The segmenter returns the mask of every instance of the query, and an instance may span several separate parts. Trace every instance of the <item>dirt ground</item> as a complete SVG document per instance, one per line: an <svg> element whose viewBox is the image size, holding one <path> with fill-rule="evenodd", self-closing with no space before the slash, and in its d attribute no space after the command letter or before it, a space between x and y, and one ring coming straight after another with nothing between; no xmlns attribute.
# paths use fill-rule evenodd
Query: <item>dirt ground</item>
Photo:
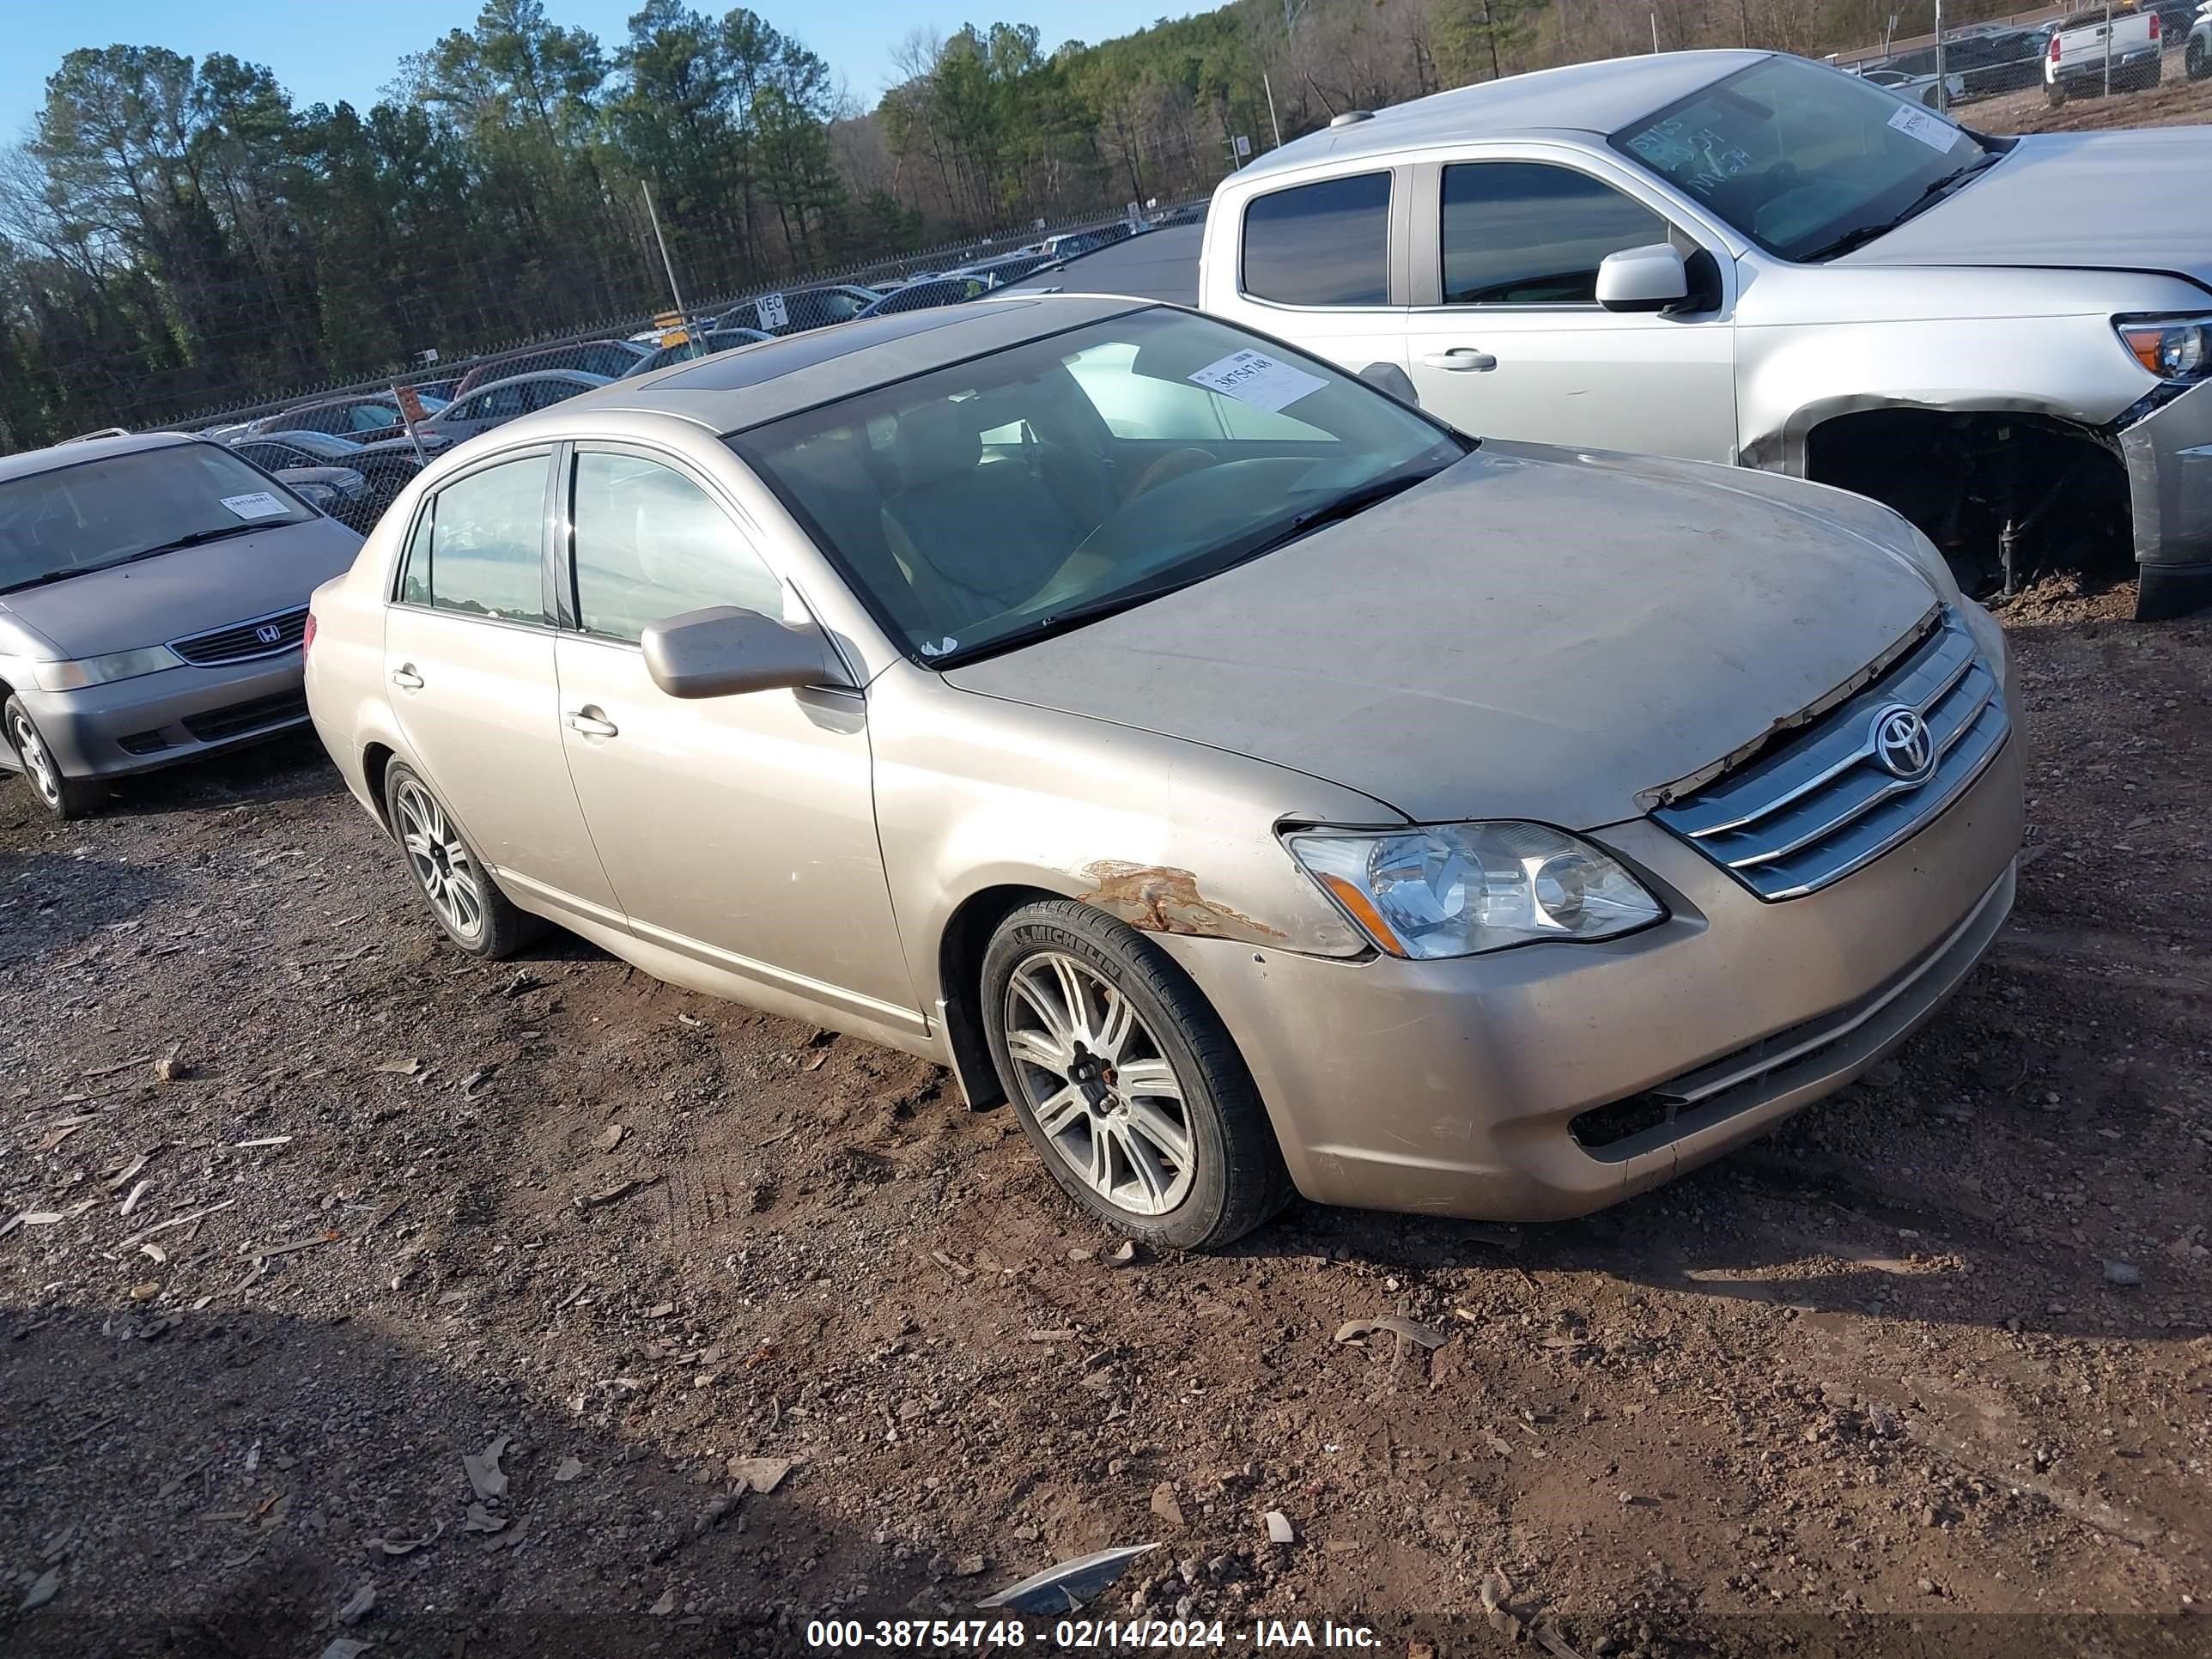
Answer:
<svg viewBox="0 0 2212 1659"><path fill-rule="evenodd" d="M1365 1623L1392 1653L1506 1651L1480 1585L1565 1653L2212 1653L2212 622L2134 625L2124 588L2088 597L2051 585L2008 617L2032 723L2031 823L2016 919L1984 968L1895 1062L1744 1155L1588 1222L1514 1230L1298 1207L1224 1255L1115 1264L1037 1165L1006 1112L970 1114L930 1066L671 989L571 941L493 968L445 947L398 863L307 739L136 785L110 817L51 828L16 780L0 785L0 1650L307 1656L369 1640L378 1654L795 1652L814 1617L970 1616L980 1596L1060 1558L1157 1540L1091 1611L1223 1619L1224 1650L1251 1649L1255 1619ZM1343 1323L1389 1313L1434 1328L1443 1346L1335 1340ZM462 1461L503 1439L504 1492L480 1500ZM770 1492L732 1478L731 1458L792 1460Z"/></svg>

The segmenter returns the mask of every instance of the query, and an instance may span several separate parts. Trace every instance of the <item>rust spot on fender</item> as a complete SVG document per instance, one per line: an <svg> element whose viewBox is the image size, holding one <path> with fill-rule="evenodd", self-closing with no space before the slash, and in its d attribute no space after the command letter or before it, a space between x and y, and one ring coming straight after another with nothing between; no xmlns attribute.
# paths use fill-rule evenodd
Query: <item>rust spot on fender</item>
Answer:
<svg viewBox="0 0 2212 1659"><path fill-rule="evenodd" d="M1078 872L1092 887L1079 898L1143 931L1259 942L1285 939L1285 933L1201 895L1193 872L1166 866L1148 866L1120 860L1100 860Z"/></svg>

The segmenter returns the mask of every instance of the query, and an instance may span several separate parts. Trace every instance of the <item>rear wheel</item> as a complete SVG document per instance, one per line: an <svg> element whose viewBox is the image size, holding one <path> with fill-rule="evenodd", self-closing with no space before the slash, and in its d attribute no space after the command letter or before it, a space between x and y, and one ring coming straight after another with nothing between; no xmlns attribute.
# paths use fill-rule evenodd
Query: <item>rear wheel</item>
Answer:
<svg viewBox="0 0 2212 1659"><path fill-rule="evenodd" d="M1270 1218L1291 1196L1291 1183L1257 1091L1218 1018L1175 964L1128 927L1074 901L1050 900L1024 907L1006 919L987 950L981 976L988 1032L995 1066L1024 1130L1055 1180L1086 1212L1118 1231L1166 1249L1203 1249L1226 1244Z"/></svg>
<svg viewBox="0 0 2212 1659"><path fill-rule="evenodd" d="M84 817L96 808L102 796L96 783L67 777L21 700L10 696L0 710L0 725L4 725L6 739L40 804L58 820L67 821Z"/></svg>
<svg viewBox="0 0 2212 1659"><path fill-rule="evenodd" d="M2201 80L2212 74L2212 54L2208 54L2206 45L2203 40L2192 39L2188 43L2185 52L2185 70L2187 77L2191 80Z"/></svg>
<svg viewBox="0 0 2212 1659"><path fill-rule="evenodd" d="M2063 106L2066 100L2067 94L2062 84L2054 80L2045 83L2046 99L2048 106L2054 108Z"/></svg>
<svg viewBox="0 0 2212 1659"><path fill-rule="evenodd" d="M497 960L510 955L544 932L544 923L512 905L445 806L423 780L404 763L394 763L387 771L385 787L388 818L419 889L422 890L441 927L461 948L486 959Z"/></svg>

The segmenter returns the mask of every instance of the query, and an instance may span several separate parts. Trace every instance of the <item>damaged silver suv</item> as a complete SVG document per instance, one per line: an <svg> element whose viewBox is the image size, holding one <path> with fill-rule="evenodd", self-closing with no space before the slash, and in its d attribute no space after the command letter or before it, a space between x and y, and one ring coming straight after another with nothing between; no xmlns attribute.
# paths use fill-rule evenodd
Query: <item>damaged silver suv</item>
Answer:
<svg viewBox="0 0 2212 1659"><path fill-rule="evenodd" d="M1692 51L1585 64L1474 85L1367 115L1356 111L1228 177L1206 221L1200 307L1362 371L1380 364L1408 376L1422 405L1472 434L1737 464L1838 485L1893 506L1933 538L1970 586L1993 580L2000 563L2140 562L2139 613L2168 615L2212 600L2212 221L2199 180L2212 175L2212 134L2202 126L1995 138L1863 80L1784 54Z"/></svg>

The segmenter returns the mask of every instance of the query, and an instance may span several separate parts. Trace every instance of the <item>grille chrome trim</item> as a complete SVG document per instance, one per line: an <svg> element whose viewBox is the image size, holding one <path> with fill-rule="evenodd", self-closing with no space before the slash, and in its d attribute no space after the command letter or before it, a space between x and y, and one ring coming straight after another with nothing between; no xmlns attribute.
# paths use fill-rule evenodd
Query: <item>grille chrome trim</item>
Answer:
<svg viewBox="0 0 2212 1659"><path fill-rule="evenodd" d="M299 648L307 614L307 606L298 606L244 620L225 627L168 641L168 648L186 663L195 665L217 665L281 655ZM263 641L256 636L256 629L265 625L276 627L280 634L276 641Z"/></svg>
<svg viewBox="0 0 2212 1659"><path fill-rule="evenodd" d="M1682 799L1653 810L1654 820L1687 840L1764 900L1779 901L1817 891L1887 853L1937 816L1977 778L2009 736L2009 717L1993 673L1960 619L1947 612L1937 628L1883 676L1816 720L1785 746L1762 754ZM1924 778L1899 778L1880 764L1875 733L1886 715L1901 708L1916 711L1927 723L1935 757Z"/></svg>

